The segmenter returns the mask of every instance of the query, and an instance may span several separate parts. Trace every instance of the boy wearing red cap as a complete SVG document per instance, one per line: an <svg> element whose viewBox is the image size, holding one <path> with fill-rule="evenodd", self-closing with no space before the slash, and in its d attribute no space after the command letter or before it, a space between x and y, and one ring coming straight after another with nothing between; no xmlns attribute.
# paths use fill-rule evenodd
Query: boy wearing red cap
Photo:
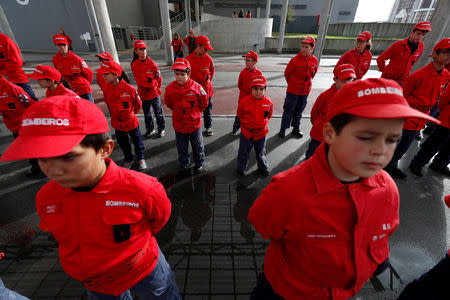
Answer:
<svg viewBox="0 0 450 300"><path fill-rule="evenodd" d="M196 43L195 42L196 38L193 30L190 30L188 36L186 36L183 40L188 50L189 55L190 54L194 51L196 47Z"/></svg>
<svg viewBox="0 0 450 300"><path fill-rule="evenodd" d="M37 65L33 73L27 75L29 78L37 80L38 84L43 88L47 89L46 92L46 98L53 96L60 95L65 95L69 96L78 97L76 93L71 90L66 88L61 82L61 75L58 70L52 67L44 65Z"/></svg>
<svg viewBox="0 0 450 300"><path fill-rule="evenodd" d="M257 63L258 59L258 54L253 51L249 51L248 53L242 56L245 60L245 67L240 73L238 80L239 95L238 102L239 105L240 100L252 93L251 86L252 80L254 76L258 75L262 75L262 72L256 68L255 64ZM239 118L236 115L232 130L231 135L237 135L237 132L241 126Z"/></svg>
<svg viewBox="0 0 450 300"><path fill-rule="evenodd" d="M60 262L66 273L84 284L91 299L118 299L131 300L130 290L141 299L181 299L171 270L158 246L154 236L170 218L171 204L162 185L153 177L119 167L108 157L113 150L114 142L110 139L108 122L100 109L93 103L66 96L57 96L41 101L31 107L24 115L19 137L11 144L0 159L4 161L31 158L37 158L40 166L50 180L36 195L36 206L40 219L39 227L44 231L50 232L58 242Z"/></svg>
<svg viewBox="0 0 450 300"><path fill-rule="evenodd" d="M212 123L212 107L213 103L212 99L213 93L213 87L211 82L214 76L215 71L212 58L206 53L210 50L214 50L211 45L209 39L205 36L200 35L195 38L196 47L194 51L186 57L192 67L191 72L191 79L200 84L209 96L208 104L206 108L203 113L204 123L205 128L207 136L213 136Z"/></svg>
<svg viewBox="0 0 450 300"><path fill-rule="evenodd" d="M443 67L450 62L450 38L446 38L437 43L433 49L433 61L410 75L404 81L403 86L403 93L410 106L429 115L431 108L436 104L437 99L443 88L450 80L450 73ZM398 168L398 162L408 150L415 138L426 123L424 120L412 119L408 119L405 123L401 138L390 163L386 166L385 170L393 177L398 178L405 178L408 176Z"/></svg>
<svg viewBox="0 0 450 300"><path fill-rule="evenodd" d="M160 98L162 81L161 73L157 65L147 54L147 47L143 40L136 40L134 46L133 59L131 65L132 72L138 86L138 91L142 101L142 107L144 115L146 130L144 137L148 138L153 135L159 138L165 136L165 121L164 114ZM151 108L152 108L155 116L158 132L155 129Z"/></svg>
<svg viewBox="0 0 450 300"><path fill-rule="evenodd" d="M290 60L285 70L284 75L287 82L287 88L285 101L283 107L283 113L281 122L281 126L278 136L284 139L285 135L285 131L292 125L293 128L292 133L295 137L299 138L303 137L303 133L300 130L300 122L304 108L306 107L307 98L311 88L311 81L317 72L318 66L318 59L312 54L316 40L312 37L307 37L302 42L302 47L300 53Z"/></svg>
<svg viewBox="0 0 450 300"><path fill-rule="evenodd" d="M250 83L251 89L251 94L243 98L239 103L237 114L242 126L237 160L237 172L241 175L245 175L250 154L251 149L254 148L258 167L258 172L266 176L269 174L269 166L266 159L266 153L265 148L266 140L266 136L268 132L268 124L273 112L273 104L271 100L264 95L267 85L267 81L265 77L261 75L255 75Z"/></svg>
<svg viewBox="0 0 450 300"><path fill-rule="evenodd" d="M134 145L134 149L139 170L145 170L147 167L144 156L144 147L139 126L139 121L136 115L141 108L142 103L134 87L124 81L121 75L123 70L119 64L113 61L106 61L102 63L100 70L106 82L106 87L108 96L105 100L111 112L111 125L115 130L117 141L124 154L124 168L131 169L133 162L133 157L128 137L130 137Z"/></svg>
<svg viewBox="0 0 450 300"><path fill-rule="evenodd" d="M431 24L427 21L423 21L416 24L407 38L394 43L377 58L377 62L378 68L382 73L381 77L395 80L400 84L402 84L404 79L410 74L412 67L422 54L424 48L424 44L422 41L427 32L431 31ZM386 67L386 61L389 60L389 63Z"/></svg>
<svg viewBox="0 0 450 300"><path fill-rule="evenodd" d="M305 159L309 159L317 148L324 140L323 133L324 124L328 121L326 119L328 107L331 100L337 92L339 90L347 83L352 82L356 77L355 68L350 64L342 64L334 69L334 84L327 90L318 96L311 111L311 116L310 120L312 124L312 128L310 132L311 140L308 146L308 148L305 154Z"/></svg>
<svg viewBox="0 0 450 300"><path fill-rule="evenodd" d="M69 45L66 36L59 34L53 36L53 41L59 52L53 57L52 61L54 66L61 74L63 79L69 83L72 90L76 92L80 97L88 100L94 103L91 84L93 80L93 72L84 60L68 49Z"/></svg>
<svg viewBox="0 0 450 300"><path fill-rule="evenodd" d="M372 57L370 50L372 46L371 39L371 35L369 31L364 31L357 36L355 48L348 51L342 55L335 67L335 69L344 64L350 64L354 67L356 74L356 79L361 79L366 74L369 69Z"/></svg>
<svg viewBox="0 0 450 300"><path fill-rule="evenodd" d="M208 106L208 95L201 86L190 78L191 66L188 60L183 58L178 58L175 62L171 69L174 70L175 80L167 86L164 97L165 103L172 111L172 121L176 136L176 142L178 154L178 159L183 170L188 170L191 164L188 150L189 140L192 148L194 162L195 164L194 173L202 172L205 158L203 139L201 132L201 122L202 124L201 112Z"/></svg>
<svg viewBox="0 0 450 300"><path fill-rule="evenodd" d="M264 269L250 299L311 299L318 300L333 299L342 300L355 296L367 280L373 275L383 271L383 267L387 266L389 254L388 237L392 235L399 223L399 195L395 182L382 168L389 162L401 134L404 120L411 117L439 121L410 107L403 96L401 87L392 80L380 79L366 79L349 83L340 89L332 99L328 108L327 121L323 128L324 141L309 160L273 177L271 182L262 192L249 211L248 219L263 238L270 239L264 262Z"/></svg>

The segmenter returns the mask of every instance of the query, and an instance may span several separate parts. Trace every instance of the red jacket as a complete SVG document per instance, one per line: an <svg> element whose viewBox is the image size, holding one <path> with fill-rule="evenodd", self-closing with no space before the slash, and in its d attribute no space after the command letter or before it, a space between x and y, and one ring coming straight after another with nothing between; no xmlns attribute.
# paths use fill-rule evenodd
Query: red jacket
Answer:
<svg viewBox="0 0 450 300"><path fill-rule="evenodd" d="M0 112L3 117L3 120L7 128L13 133L17 134L21 128L22 118L23 114L27 107L36 102L32 99L30 99L27 93L20 87L10 82L6 78L2 77L0 79Z"/></svg>
<svg viewBox="0 0 450 300"><path fill-rule="evenodd" d="M436 103L437 99L443 88L450 79L450 74L444 67L440 73L436 71L432 63L430 63L413 73L405 79L402 86L403 90L403 94L410 106L424 113L428 114L430 110ZM407 119L404 125L404 129L417 131L422 129L425 125L427 121L420 119Z"/></svg>
<svg viewBox="0 0 450 300"><path fill-rule="evenodd" d="M64 95L78 97L78 94L77 94L71 90L66 88L61 82L54 91L52 91L48 88L46 92L46 97L49 97L59 95Z"/></svg>
<svg viewBox="0 0 450 300"><path fill-rule="evenodd" d="M299 95L308 95L311 89L311 84L312 80L317 72L318 66L318 61L316 57L312 54L307 57L300 53L293 57L290 61L287 66L284 73L285 78L288 84L287 88L287 92L292 94Z"/></svg>
<svg viewBox="0 0 450 300"><path fill-rule="evenodd" d="M138 92L142 100L151 100L155 98L161 94L160 88L162 84L162 79L160 71L156 63L151 59L148 56L145 61L138 59L134 61L131 65L133 75L136 81L138 88Z"/></svg>
<svg viewBox="0 0 450 300"><path fill-rule="evenodd" d="M40 220L39 227L44 231L50 231L59 244L59 256L61 264L67 274L81 282L90 290L102 293L118 295L129 289L151 273L158 261L158 246L154 235L162 228L169 218L171 209L171 204L162 185L156 179L145 174L118 167L111 159L106 158L107 170L100 182L89 192L78 192L70 188L66 188L53 181L43 186L36 196L36 205ZM115 241L114 236L113 225L130 224L131 237L119 242Z"/></svg>
<svg viewBox="0 0 450 300"><path fill-rule="evenodd" d="M191 53L192 53L192 50L193 52L195 48L195 44L193 44L193 48L190 47L191 41L191 39L195 40L195 37L187 36L187 37L183 39L183 41L186 45L188 49L188 52Z"/></svg>
<svg viewBox="0 0 450 300"><path fill-rule="evenodd" d="M123 80L116 86L108 82L106 86L108 97L105 98L105 102L109 107L111 114L111 125L114 129L126 132L135 129L139 125L139 121L136 115L139 111L141 109L142 103L134 87Z"/></svg>
<svg viewBox="0 0 450 300"><path fill-rule="evenodd" d="M174 130L180 133L191 133L201 128L201 124L202 120L201 115L203 111L208 105L209 98L203 88L196 82L189 78L186 84L183 86L174 81L167 86L164 96L164 101L167 107L172 110L172 119Z"/></svg>
<svg viewBox="0 0 450 300"><path fill-rule="evenodd" d="M84 95L92 92L91 84L93 80L93 72L83 59L76 55L70 50L68 54L65 58L58 52L52 59L54 67L61 73L63 79L67 81L70 85L73 90L79 95Z"/></svg>
<svg viewBox="0 0 450 300"><path fill-rule="evenodd" d="M410 74L413 65L419 58L423 52L424 46L423 42L421 40L418 45L418 49L411 55L411 50L407 43L409 37L394 43L377 58L377 62L378 68L382 73L381 77L384 78L392 79L400 83ZM386 67L385 62L386 60L390 60L389 64Z"/></svg>
<svg viewBox="0 0 450 300"><path fill-rule="evenodd" d="M97 69L96 72L96 79L97 83L101 89L103 93L104 98L104 102L106 103L110 100L105 99L108 97L108 91L110 91L110 89L108 89L108 84L105 80L103 76L103 71L100 70L102 69Z"/></svg>
<svg viewBox="0 0 450 300"><path fill-rule="evenodd" d="M353 65L355 69L356 73L356 79L360 79L366 74L369 69L372 57L370 50L365 50L362 54L356 49L351 49L342 55L335 67L335 70L339 66L347 63Z"/></svg>
<svg viewBox="0 0 450 300"><path fill-rule="evenodd" d="M264 260L264 272L274 291L286 300L298 299L307 300L342 300L355 296L366 281L372 276L378 265L386 260L389 255L388 237L394 232L399 223L399 195L395 182L384 170L369 178L363 178L359 183L343 184L334 175L329 167L323 142L310 159L292 168L273 177L270 184L266 187L250 209L248 219L264 239L271 239Z"/></svg>
<svg viewBox="0 0 450 300"><path fill-rule="evenodd" d="M326 117L329 104L334 95L337 93L336 85L334 83L330 88L319 95L315 102L311 111L311 118L310 120L313 126L310 132L311 138L316 140L322 143L324 139L323 136L323 127L327 121Z"/></svg>
<svg viewBox="0 0 450 300"><path fill-rule="evenodd" d="M17 45L14 41L4 34L0 33L0 72L3 76L7 76L10 81L16 83L24 83L29 82L28 78L22 69L23 61L20 54L20 51Z"/></svg>
<svg viewBox="0 0 450 300"><path fill-rule="evenodd" d="M172 39L171 46L173 46L173 50L176 52L182 51L181 50L183 46L183 41L180 39Z"/></svg>
<svg viewBox="0 0 450 300"><path fill-rule="evenodd" d="M450 128L450 88L448 85L447 87L444 91L440 96L438 105L440 114L438 118L442 123L440 125L445 127Z"/></svg>
<svg viewBox="0 0 450 300"><path fill-rule="evenodd" d="M258 75L262 75L261 71L255 67L251 72L249 69L245 68L241 71L238 79L239 97L239 101L243 98L251 94L251 87L250 85L252 81L253 76Z"/></svg>
<svg viewBox="0 0 450 300"><path fill-rule="evenodd" d="M273 112L273 104L271 100L267 97L263 95L262 99L255 99L252 95L248 95L242 99L239 103L237 113L238 118L241 122L241 131L245 138L250 139L253 137L254 140L258 140L266 136L268 132L268 124Z"/></svg>
<svg viewBox="0 0 450 300"><path fill-rule="evenodd" d="M194 51L185 58L190 62L192 68L191 71L191 79L195 81L201 85L207 93L209 97L213 97L213 87L211 82L214 76L215 71L212 58L207 54L201 56L197 56Z"/></svg>

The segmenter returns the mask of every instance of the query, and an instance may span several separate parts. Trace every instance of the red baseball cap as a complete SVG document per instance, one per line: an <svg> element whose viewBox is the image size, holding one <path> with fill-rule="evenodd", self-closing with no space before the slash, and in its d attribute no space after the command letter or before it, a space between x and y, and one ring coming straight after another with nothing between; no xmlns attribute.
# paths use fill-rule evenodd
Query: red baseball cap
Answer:
<svg viewBox="0 0 450 300"><path fill-rule="evenodd" d="M444 38L435 45L433 49L433 52L437 52L435 51L442 49L446 49L450 48L450 38Z"/></svg>
<svg viewBox="0 0 450 300"><path fill-rule="evenodd" d="M33 73L29 74L26 76L32 79L51 79L55 81L61 81L61 76L60 72L56 69L50 66L44 65L37 65Z"/></svg>
<svg viewBox="0 0 450 300"><path fill-rule="evenodd" d="M395 81L381 78L370 78L368 79L355 81L347 84L339 90L330 102L327 113L327 121L331 120L335 116L346 113L360 117L379 119L416 118L424 119L440 125L440 121L430 116L410 107L403 95L403 90Z"/></svg>
<svg viewBox="0 0 450 300"><path fill-rule="evenodd" d="M191 30L189 32L190 35L191 33L194 34L194 32L195 31Z"/></svg>
<svg viewBox="0 0 450 300"><path fill-rule="evenodd" d="M22 126L19 132L19 136L15 139L2 155L0 161L18 160L21 159L54 157L68 153L82 141L87 134L99 134L108 132L109 128L107 120L100 108L90 101L70 96L55 96L39 101L31 106L23 113Z"/></svg>
<svg viewBox="0 0 450 300"><path fill-rule="evenodd" d="M68 45L69 44L67 39L64 35L58 34L57 34L53 36L53 41L55 45L60 44L64 44Z"/></svg>
<svg viewBox="0 0 450 300"><path fill-rule="evenodd" d="M252 79L251 83L251 87L256 86L267 86L267 82L266 78L262 75L255 75Z"/></svg>
<svg viewBox="0 0 450 300"><path fill-rule="evenodd" d="M361 33L357 36L357 40L358 39L362 40L367 41L371 39L371 33L369 31L365 31Z"/></svg>
<svg viewBox="0 0 450 300"><path fill-rule="evenodd" d="M112 73L118 75L116 76L120 76L122 72L122 67L117 63L113 61L104 61L103 63L102 61L99 71L105 73Z"/></svg>
<svg viewBox="0 0 450 300"><path fill-rule="evenodd" d="M252 58L256 61L258 61L258 55L257 53L253 51L250 51L246 54L241 56L244 57L248 57Z"/></svg>
<svg viewBox="0 0 450 300"><path fill-rule="evenodd" d="M174 70L182 70L191 69L191 65L190 65L189 61L184 58L177 58L173 65L171 69Z"/></svg>
<svg viewBox="0 0 450 300"><path fill-rule="evenodd" d="M356 75L355 70L353 65L349 64L342 64L335 68L333 72L335 77L336 77L341 80L344 80L350 78L356 78Z"/></svg>
<svg viewBox="0 0 450 300"><path fill-rule="evenodd" d="M100 53L95 55L95 56L109 61L114 61L114 60L111 54L107 52L104 52Z"/></svg>
<svg viewBox="0 0 450 300"><path fill-rule="evenodd" d="M201 35L199 36L197 36L195 42L197 44L203 45L207 50L214 50L211 45L210 41L209 41L208 37Z"/></svg>
<svg viewBox="0 0 450 300"><path fill-rule="evenodd" d="M134 48L147 48L147 47L144 41L140 40L136 40L134 43Z"/></svg>
<svg viewBox="0 0 450 300"><path fill-rule="evenodd" d="M450 195L446 195L444 199L447 206L448 207L450 208Z"/></svg>
<svg viewBox="0 0 450 300"><path fill-rule="evenodd" d="M420 21L422 22L418 22L413 28L413 30L415 29L427 31L431 31L431 25L429 21Z"/></svg>
<svg viewBox="0 0 450 300"><path fill-rule="evenodd" d="M306 43L313 44L314 47L315 43L315 39L313 37L309 36L302 40L302 43Z"/></svg>

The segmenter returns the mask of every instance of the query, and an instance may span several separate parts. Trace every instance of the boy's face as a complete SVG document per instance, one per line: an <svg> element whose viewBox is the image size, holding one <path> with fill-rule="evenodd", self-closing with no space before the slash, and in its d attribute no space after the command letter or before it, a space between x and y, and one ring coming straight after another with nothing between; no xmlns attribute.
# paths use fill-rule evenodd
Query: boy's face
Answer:
<svg viewBox="0 0 450 300"><path fill-rule="evenodd" d="M112 73L104 73L103 76L104 80L108 83L113 83L116 79L117 77L118 76Z"/></svg>
<svg viewBox="0 0 450 300"><path fill-rule="evenodd" d="M424 37L427 32L428 31L417 30L412 32L411 31L409 38L410 42L415 43L422 41Z"/></svg>
<svg viewBox="0 0 450 300"><path fill-rule="evenodd" d="M246 57L245 60L245 64L247 69L252 70L254 69L256 62L253 58L249 57Z"/></svg>
<svg viewBox="0 0 450 300"><path fill-rule="evenodd" d="M57 49L58 51L61 55L66 56L68 53L68 45L66 44L56 44Z"/></svg>
<svg viewBox="0 0 450 300"><path fill-rule="evenodd" d="M450 48L446 48L448 49L440 49L439 54L438 54L435 52L433 52L433 60L437 63L444 66L450 63Z"/></svg>
<svg viewBox="0 0 450 300"><path fill-rule="evenodd" d="M351 77L346 79L338 79L336 76L334 79L336 86L336 90L338 90L338 91L346 84L350 82L354 81L354 78Z"/></svg>
<svg viewBox="0 0 450 300"><path fill-rule="evenodd" d="M95 186L103 176L106 170L104 159L110 155L114 146L114 142L112 140L108 140L103 148L96 152L94 148L90 147L86 147L80 144L66 154L61 156L49 158L42 158L38 159L39 166L43 173L50 179L67 188L71 188Z"/></svg>
<svg viewBox="0 0 450 300"><path fill-rule="evenodd" d="M262 98L265 92L266 88L267 87L259 86L253 86L251 89L252 94L254 98L259 100L260 99Z"/></svg>
<svg viewBox="0 0 450 300"><path fill-rule="evenodd" d="M197 55L200 56L205 55L208 51L203 45L197 44L197 48L195 50Z"/></svg>
<svg viewBox="0 0 450 300"><path fill-rule="evenodd" d="M52 81L45 79L37 79L37 83L39 84L41 88L47 88L51 86L52 85Z"/></svg>
<svg viewBox="0 0 450 300"><path fill-rule="evenodd" d="M306 43L302 43L301 52L304 56L309 56L312 52L314 48L313 47L312 48L310 44Z"/></svg>
<svg viewBox="0 0 450 300"><path fill-rule="evenodd" d="M175 78L178 84L181 84L179 85L184 86L188 80L189 78L190 73L188 73L184 71L178 70L174 70Z"/></svg>
<svg viewBox="0 0 450 300"><path fill-rule="evenodd" d="M140 60L145 60L147 56L147 49L145 48L135 48L135 52L138 56Z"/></svg>
<svg viewBox="0 0 450 300"><path fill-rule="evenodd" d="M367 178L373 176L387 165L391 159L396 147L396 143L401 137L404 119L371 119L355 117L355 119L343 127L338 135L330 123L326 123L323 130L325 141L329 146L327 157L330 168L334 174L339 180L346 181L354 181L360 178Z"/></svg>

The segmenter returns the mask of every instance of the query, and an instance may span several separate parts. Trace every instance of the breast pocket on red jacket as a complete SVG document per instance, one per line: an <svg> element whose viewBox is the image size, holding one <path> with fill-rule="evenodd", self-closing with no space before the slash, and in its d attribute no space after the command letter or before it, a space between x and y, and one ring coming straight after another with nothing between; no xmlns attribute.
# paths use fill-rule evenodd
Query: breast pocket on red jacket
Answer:
<svg viewBox="0 0 450 300"><path fill-rule="evenodd" d="M68 236L67 232L67 228L69 223L69 217L63 213L63 206L62 202L50 202L41 204L38 208L39 215L41 220L39 226L43 231L51 232L55 239L61 242L64 238Z"/></svg>
<svg viewBox="0 0 450 300"><path fill-rule="evenodd" d="M385 261L389 256L389 251L388 238L386 237L379 238L375 235L373 239L370 243L369 246L369 250L372 258L379 264Z"/></svg>
<svg viewBox="0 0 450 300"><path fill-rule="evenodd" d="M116 243L121 243L132 238L134 229L134 225L139 222L143 219L143 212L140 206L139 202L128 201L123 201L105 200L105 206L103 212L102 218L104 223L108 226L110 226L111 237L113 238Z"/></svg>

